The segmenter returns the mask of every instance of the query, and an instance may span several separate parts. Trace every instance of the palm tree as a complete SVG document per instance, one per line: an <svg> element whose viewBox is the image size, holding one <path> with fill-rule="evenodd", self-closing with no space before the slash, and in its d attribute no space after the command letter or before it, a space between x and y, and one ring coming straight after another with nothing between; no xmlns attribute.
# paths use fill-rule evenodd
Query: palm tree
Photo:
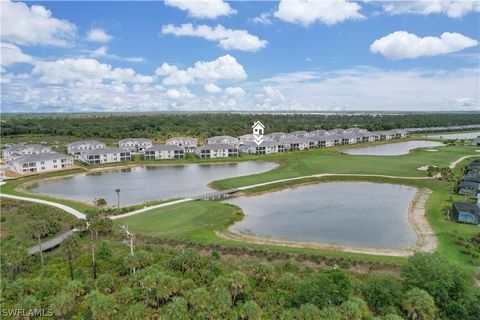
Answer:
<svg viewBox="0 0 480 320"><path fill-rule="evenodd" d="M75 234L70 234L64 241L61 245L63 249L67 256L68 261L71 280L74 280L72 261L76 252L78 251L79 245L78 239Z"/></svg>
<svg viewBox="0 0 480 320"><path fill-rule="evenodd" d="M119 214L120 211L120 191L122 191L118 188L116 189L115 190L115 191L117 195L117 210Z"/></svg>
<svg viewBox="0 0 480 320"><path fill-rule="evenodd" d="M107 205L107 203L106 199L102 198L98 198L94 200L94 206L100 209L103 214L104 211L104 209Z"/></svg>
<svg viewBox="0 0 480 320"><path fill-rule="evenodd" d="M39 219L32 221L28 228L31 230L32 234L37 241L38 243L41 265L43 271L44 268L44 260L42 244L41 239L47 235L48 235L49 231L49 223L44 219Z"/></svg>

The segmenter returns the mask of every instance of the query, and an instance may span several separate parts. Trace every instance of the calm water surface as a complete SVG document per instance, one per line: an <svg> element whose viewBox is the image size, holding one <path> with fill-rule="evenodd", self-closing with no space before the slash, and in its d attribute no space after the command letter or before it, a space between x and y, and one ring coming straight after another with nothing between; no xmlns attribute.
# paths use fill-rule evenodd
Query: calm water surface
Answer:
<svg viewBox="0 0 480 320"><path fill-rule="evenodd" d="M408 208L416 193L416 189L412 187L389 184L381 184L361 182L337 182L298 187L294 189L288 189L258 196L233 198L226 201L242 208L245 214L244 219L230 227L234 232L285 240L378 248L401 248L414 246L416 242L416 234L408 222Z"/></svg>
<svg viewBox="0 0 480 320"><path fill-rule="evenodd" d="M344 151L344 153L352 155L364 155L387 156L392 156L408 154L412 149L430 147L438 147L443 145L443 143L435 141L405 141L407 142L393 143L389 144L372 146L366 147L354 148Z"/></svg>
<svg viewBox="0 0 480 320"><path fill-rule="evenodd" d="M120 195L121 205L140 204L149 201L178 197L187 197L200 195L214 191L207 187L208 183L215 180L264 172L275 168L278 164L262 161L249 161L236 163L200 165L199 164L140 167L103 171L50 180L41 181L30 186L28 190L33 193L74 200L89 202L96 198L105 198L109 205L115 205L117 200L115 189L121 189Z"/></svg>
<svg viewBox="0 0 480 320"><path fill-rule="evenodd" d="M474 139L480 137L480 131L478 132L461 133L451 134L447 134L429 135L428 137L432 138L445 139Z"/></svg>

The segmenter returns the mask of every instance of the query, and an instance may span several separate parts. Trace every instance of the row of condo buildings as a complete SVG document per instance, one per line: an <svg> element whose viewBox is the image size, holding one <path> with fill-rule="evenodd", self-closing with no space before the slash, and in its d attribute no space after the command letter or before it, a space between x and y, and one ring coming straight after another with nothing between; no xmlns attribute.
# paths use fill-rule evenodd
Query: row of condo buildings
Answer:
<svg viewBox="0 0 480 320"><path fill-rule="evenodd" d="M364 129L350 128L351 129L318 130L309 132L299 131L289 133L275 132L264 135L261 142L257 144L254 134L247 134L239 137L223 136L217 136L206 139L204 145L198 146L197 139L190 137L176 137L168 139L164 145L154 145L150 139L136 138L125 139L118 142L118 147L107 147L105 143L96 140L78 141L67 145L67 155L51 151L50 147L39 144L20 144L3 150L3 157L9 170L22 174L26 174L59 170L73 167L75 159L85 164L90 165L113 163L131 160L134 153L142 154L145 160L177 159L184 158L186 154L192 153L201 158L216 158L237 157L242 152L253 154L269 154L287 151L305 150L310 148L329 147L350 144L388 140L407 137L407 132L403 130L396 130L376 132L370 132Z"/></svg>
<svg viewBox="0 0 480 320"><path fill-rule="evenodd" d="M480 224L480 160L474 160L467 168L464 176L459 183L458 193L465 196L465 198L476 198L478 202L454 202L452 210L455 218L457 222L476 224Z"/></svg>

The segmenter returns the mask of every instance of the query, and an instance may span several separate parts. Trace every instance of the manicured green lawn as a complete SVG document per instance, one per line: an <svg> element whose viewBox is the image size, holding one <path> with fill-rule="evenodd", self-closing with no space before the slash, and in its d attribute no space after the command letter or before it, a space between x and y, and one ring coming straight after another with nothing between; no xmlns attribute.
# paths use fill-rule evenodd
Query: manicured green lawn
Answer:
<svg viewBox="0 0 480 320"><path fill-rule="evenodd" d="M430 152L423 149L419 149L413 150L409 155L395 156L358 156L342 154L341 152L346 147L327 149L318 149L301 152L291 152L282 154L268 155L263 158L267 160L282 162L282 166L267 172L259 174L216 181L210 185L217 189L226 189L254 184L281 179L323 173L360 174L370 174L387 175L409 177L425 177L427 172L418 170L419 167L427 165L435 165L441 167L446 167L453 161L465 155L480 155L476 152L474 147L465 147L449 146L440 148L438 152Z"/></svg>

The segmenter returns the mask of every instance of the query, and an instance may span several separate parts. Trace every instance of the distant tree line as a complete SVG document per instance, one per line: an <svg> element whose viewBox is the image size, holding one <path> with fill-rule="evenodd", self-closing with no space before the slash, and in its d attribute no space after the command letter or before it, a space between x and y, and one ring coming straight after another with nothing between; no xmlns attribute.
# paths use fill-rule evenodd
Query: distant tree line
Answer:
<svg viewBox="0 0 480 320"><path fill-rule="evenodd" d="M378 130L387 130L397 128L446 126L459 125L480 124L480 113L423 113L401 114L272 114L197 113L156 113L144 114L137 113L133 114L68 114L64 115L52 114L31 115L7 114L2 115L1 136L8 136L30 134L39 134L53 136L74 136L80 138L87 138L92 137L117 139L129 137L142 137L166 139L172 136L187 135L202 138L217 135L230 135L237 136L251 132L251 125L255 120L259 120L266 125L267 132L284 131L309 130L343 128L356 126L373 131Z"/></svg>

